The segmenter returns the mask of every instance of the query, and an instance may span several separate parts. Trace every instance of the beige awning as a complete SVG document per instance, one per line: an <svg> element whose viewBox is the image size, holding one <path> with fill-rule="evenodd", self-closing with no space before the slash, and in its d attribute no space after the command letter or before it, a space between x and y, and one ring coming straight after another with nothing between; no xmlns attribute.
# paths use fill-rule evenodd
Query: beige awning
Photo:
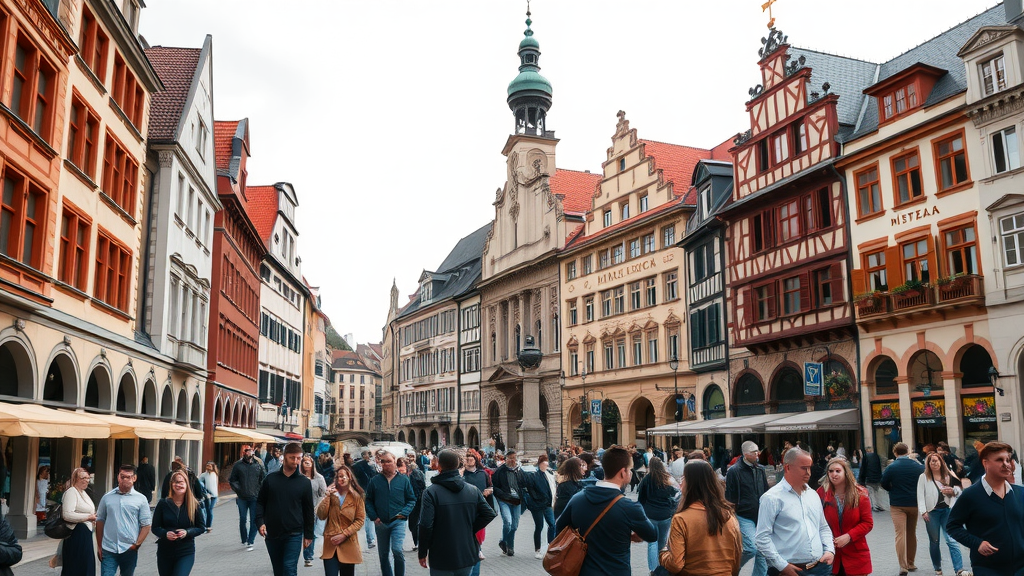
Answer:
<svg viewBox="0 0 1024 576"><path fill-rule="evenodd" d="M111 427L108 423L85 414L54 409L35 404L15 404L0 402L0 436L18 437L16 436L56 438L64 437L86 439L103 439L111 436Z"/></svg>
<svg viewBox="0 0 1024 576"><path fill-rule="evenodd" d="M766 433L782 433L796 431L843 430L859 430L859 409L849 409L812 411L792 414L787 417L766 424Z"/></svg>
<svg viewBox="0 0 1024 576"><path fill-rule="evenodd" d="M214 430L214 443L266 442L275 443L280 441L276 438L256 431L251 429L244 429L225 426L216 426Z"/></svg>
<svg viewBox="0 0 1024 576"><path fill-rule="evenodd" d="M133 438L167 440L182 440L201 441L203 437L203 431L162 421L126 417L108 414L88 414L88 416L110 424L110 437L117 439L129 439Z"/></svg>

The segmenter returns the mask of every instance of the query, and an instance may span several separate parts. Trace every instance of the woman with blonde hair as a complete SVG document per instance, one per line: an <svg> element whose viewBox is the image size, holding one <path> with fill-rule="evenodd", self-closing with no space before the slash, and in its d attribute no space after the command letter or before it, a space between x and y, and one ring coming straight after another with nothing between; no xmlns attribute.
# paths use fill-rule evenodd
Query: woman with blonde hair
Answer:
<svg viewBox="0 0 1024 576"><path fill-rule="evenodd" d="M206 532L205 515L203 510L192 491L190 480L186 470L177 470L170 476L169 497L159 500L152 516L152 533L158 537L157 546L157 567L159 576L186 576L190 573L195 561L195 547L194 538Z"/></svg>
<svg viewBox="0 0 1024 576"><path fill-rule="evenodd" d="M928 454L925 460L925 472L918 478L917 497L918 509L925 523L929 541L929 552L936 575L941 575L941 546L940 537L944 536L948 547L955 574L960 575L964 572L962 555L959 543L946 533L946 524L951 509L962 491L960 479L948 467L939 453L933 452Z"/></svg>
<svg viewBox="0 0 1024 576"><path fill-rule="evenodd" d="M62 576L95 576L95 554L93 533L96 517L96 509L92 499L86 492L92 477L85 468L75 468L69 481L69 486L62 496L62 513L64 521L72 528L71 536L62 541L63 548L61 554Z"/></svg>
<svg viewBox="0 0 1024 576"><path fill-rule="evenodd" d="M681 486L682 494L677 512L672 518L667 547L660 551L660 563L669 573L680 576L735 576L739 571L742 552L742 537L738 521L729 502L725 499L723 486L709 463L703 460L695 460L684 465Z"/></svg>
<svg viewBox="0 0 1024 576"><path fill-rule="evenodd" d="M816 491L822 501L825 518L833 534L835 553L832 570L833 574L844 574L848 576L866 575L872 572L871 556L865 536L873 529L873 521L870 499L865 488L858 485L848 461L843 457L834 457L827 464L825 481Z"/></svg>
<svg viewBox="0 0 1024 576"><path fill-rule="evenodd" d="M219 496L219 471L216 465L213 461L208 461L204 472L197 478L206 491L209 496L202 503L204 508L207 532L212 531L213 511Z"/></svg>
<svg viewBox="0 0 1024 576"><path fill-rule="evenodd" d="M313 458L310 454L304 454L301 461L300 470L303 475L309 478L311 485L314 507L315 508L325 496L327 492L327 487L325 479L317 470ZM323 523L318 519L316 519L314 530L314 537L308 546L303 549L303 555L306 567L311 567L314 554L316 540L318 535L322 537L323 532Z"/></svg>
<svg viewBox="0 0 1024 576"><path fill-rule="evenodd" d="M366 516L363 490L355 480L352 470L341 463L336 470L335 482L328 487L326 495L320 502L316 510L316 518L325 521L323 551L322 557L326 576L355 576L355 565L363 563L357 535L364 525Z"/></svg>

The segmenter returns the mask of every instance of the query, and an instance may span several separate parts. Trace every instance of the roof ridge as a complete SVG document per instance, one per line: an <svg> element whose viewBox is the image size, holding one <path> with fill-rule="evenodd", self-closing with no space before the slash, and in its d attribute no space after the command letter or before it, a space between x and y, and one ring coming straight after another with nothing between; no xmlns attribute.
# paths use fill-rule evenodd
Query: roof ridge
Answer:
<svg viewBox="0 0 1024 576"><path fill-rule="evenodd" d="M1002 1L982 11L977 13L970 17L938 33L882 63L883 65L888 64L901 57L932 41L933 41L947 34L951 31L1002 5Z"/></svg>
<svg viewBox="0 0 1024 576"><path fill-rule="evenodd" d="M682 144L678 144L647 138L639 138L638 141L641 142L649 142L653 143L690 149L703 151L709 152L712 150L709 148L701 148L693 146Z"/></svg>
<svg viewBox="0 0 1024 576"><path fill-rule="evenodd" d="M848 56L825 51L797 46L792 46L793 49L805 52L813 52L815 53L833 57L846 59L873 65L878 65L879 63L864 59L851 56Z"/></svg>
<svg viewBox="0 0 1024 576"><path fill-rule="evenodd" d="M189 50L198 52L202 52L202 48L198 48L182 46L170 46L156 45L146 48L145 50L161 49L180 50Z"/></svg>
<svg viewBox="0 0 1024 576"><path fill-rule="evenodd" d="M556 171L565 171L577 173L582 174L589 174L597 176L600 175L588 170L579 170L566 168L556 167Z"/></svg>

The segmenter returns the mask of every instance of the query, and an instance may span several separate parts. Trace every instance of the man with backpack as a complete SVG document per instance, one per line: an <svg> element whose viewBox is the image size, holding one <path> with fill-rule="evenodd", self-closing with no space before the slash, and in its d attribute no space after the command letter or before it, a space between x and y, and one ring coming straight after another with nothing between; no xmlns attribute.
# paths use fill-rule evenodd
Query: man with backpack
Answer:
<svg viewBox="0 0 1024 576"><path fill-rule="evenodd" d="M628 451L618 446L605 451L602 456L604 478L574 495L558 519L556 525L556 532L560 535L565 528L572 527L585 537L587 553L578 576L627 576L631 575L630 552L631 541L657 542L658 530L647 517L639 503L622 497L622 492L631 480L632 459Z"/></svg>

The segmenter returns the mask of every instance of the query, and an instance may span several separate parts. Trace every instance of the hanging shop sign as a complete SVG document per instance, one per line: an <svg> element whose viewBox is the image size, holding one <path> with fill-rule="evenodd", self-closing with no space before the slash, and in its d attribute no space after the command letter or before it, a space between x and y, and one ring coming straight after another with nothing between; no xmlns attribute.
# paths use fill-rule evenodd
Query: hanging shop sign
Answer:
<svg viewBox="0 0 1024 576"><path fill-rule="evenodd" d="M988 424L992 424L996 423L996 416L995 399L993 395L984 395L980 396L965 396L961 398L961 413L965 422L975 425Z"/></svg>
<svg viewBox="0 0 1024 576"><path fill-rule="evenodd" d="M804 372L805 396L821 396L823 393L823 363L804 362Z"/></svg>
<svg viewBox="0 0 1024 576"><path fill-rule="evenodd" d="M915 425L926 427L944 427L946 418L944 399L934 398L920 400L914 400L912 404L912 412Z"/></svg>
<svg viewBox="0 0 1024 576"><path fill-rule="evenodd" d="M898 399L897 401L879 402L874 402L871 404L872 418L872 426L878 428L883 428L892 427L900 425L900 409Z"/></svg>

